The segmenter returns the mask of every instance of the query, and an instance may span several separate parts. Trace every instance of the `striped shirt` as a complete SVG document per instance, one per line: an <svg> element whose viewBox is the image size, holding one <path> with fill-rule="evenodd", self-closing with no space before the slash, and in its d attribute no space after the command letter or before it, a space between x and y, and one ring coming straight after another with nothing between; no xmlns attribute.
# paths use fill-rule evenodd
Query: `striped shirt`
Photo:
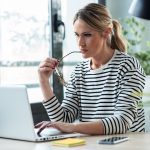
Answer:
<svg viewBox="0 0 150 150"><path fill-rule="evenodd" d="M55 95L48 101L43 103L44 106L52 122L53 121L74 122L78 118L80 122L84 122L95 121L101 120L104 126L105 134L116 134L129 132L141 132L145 130L145 120L144 111L142 103L142 95L145 83L145 74L142 68L137 59L126 54L116 50L113 56L109 62L102 67L94 70L90 69L90 60L83 61L77 65L72 75L65 94L66 95L61 105Z"/></svg>

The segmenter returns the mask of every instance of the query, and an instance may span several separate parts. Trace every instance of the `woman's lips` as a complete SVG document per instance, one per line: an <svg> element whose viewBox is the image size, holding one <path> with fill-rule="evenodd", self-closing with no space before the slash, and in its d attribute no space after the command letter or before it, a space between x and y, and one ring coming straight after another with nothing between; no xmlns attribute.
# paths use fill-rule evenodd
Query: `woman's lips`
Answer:
<svg viewBox="0 0 150 150"><path fill-rule="evenodd" d="M81 51L80 49L81 53L85 53L89 50L85 49L81 49Z"/></svg>

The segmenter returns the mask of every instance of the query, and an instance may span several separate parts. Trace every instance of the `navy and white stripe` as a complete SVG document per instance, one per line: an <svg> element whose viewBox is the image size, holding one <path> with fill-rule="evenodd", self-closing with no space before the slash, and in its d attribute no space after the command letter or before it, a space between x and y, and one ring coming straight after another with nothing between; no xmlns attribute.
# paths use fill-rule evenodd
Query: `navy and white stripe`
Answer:
<svg viewBox="0 0 150 150"><path fill-rule="evenodd" d="M101 68L94 70L90 70L90 62L91 61L87 60L77 65L73 74L72 74L70 82L66 90L66 94L62 104L60 104L55 96L48 101L43 104L46 109L51 120L53 121L74 122L78 117L81 122L97 121L100 120L103 122L105 130L105 134L113 134L124 133L128 131L139 132L144 131L145 119L144 115L144 111L141 104L142 102L142 93L144 88L145 82L145 74L143 70L138 61L134 58L126 54L120 52L116 50L114 55L110 61L106 65Z"/></svg>

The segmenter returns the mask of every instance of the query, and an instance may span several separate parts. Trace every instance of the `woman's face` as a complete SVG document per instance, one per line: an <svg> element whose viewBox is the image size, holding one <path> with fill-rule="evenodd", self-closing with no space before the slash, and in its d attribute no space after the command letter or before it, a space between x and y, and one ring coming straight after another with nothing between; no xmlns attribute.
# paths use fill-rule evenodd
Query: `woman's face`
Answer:
<svg viewBox="0 0 150 150"><path fill-rule="evenodd" d="M93 58L97 56L102 56L103 54L103 50L104 46L105 38L104 38L99 34L100 33L94 30L87 24L82 20L81 19L77 19L74 24L74 32L76 36L77 43L82 54L84 58L86 58L93 57Z"/></svg>

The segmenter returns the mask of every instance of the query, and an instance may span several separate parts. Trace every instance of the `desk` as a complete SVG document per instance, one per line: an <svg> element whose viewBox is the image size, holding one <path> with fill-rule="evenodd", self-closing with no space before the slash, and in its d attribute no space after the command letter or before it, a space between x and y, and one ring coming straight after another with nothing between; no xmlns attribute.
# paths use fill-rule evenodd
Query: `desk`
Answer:
<svg viewBox="0 0 150 150"><path fill-rule="evenodd" d="M43 142L39 143L22 141L13 140L5 139L0 138L0 150L68 150L66 149L73 150L150 150L150 133L128 133L123 136L127 136L130 138L129 141L128 141L114 145L107 145L97 144L97 142L99 139L103 139L109 137L115 136L117 135L103 136L94 136L82 137L80 138L84 138L86 141L86 145L78 146L70 148L53 146L51 142Z"/></svg>

